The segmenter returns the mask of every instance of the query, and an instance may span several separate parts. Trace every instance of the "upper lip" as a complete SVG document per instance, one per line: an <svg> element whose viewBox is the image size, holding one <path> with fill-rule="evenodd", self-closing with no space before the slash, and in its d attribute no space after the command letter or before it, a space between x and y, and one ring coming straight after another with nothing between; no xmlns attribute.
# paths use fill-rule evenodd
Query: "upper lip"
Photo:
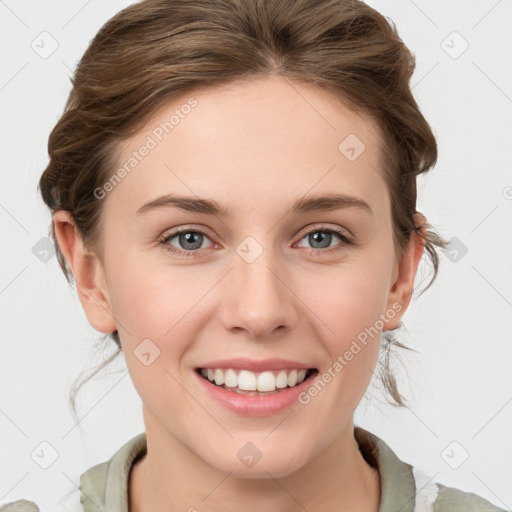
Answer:
<svg viewBox="0 0 512 512"><path fill-rule="evenodd" d="M212 369L218 368L247 370L257 372L268 370L293 369L306 369L313 368L311 365L291 360L276 358L260 360L255 360L244 358L233 358L231 359L226 359L209 362L203 364L197 367L199 368Z"/></svg>

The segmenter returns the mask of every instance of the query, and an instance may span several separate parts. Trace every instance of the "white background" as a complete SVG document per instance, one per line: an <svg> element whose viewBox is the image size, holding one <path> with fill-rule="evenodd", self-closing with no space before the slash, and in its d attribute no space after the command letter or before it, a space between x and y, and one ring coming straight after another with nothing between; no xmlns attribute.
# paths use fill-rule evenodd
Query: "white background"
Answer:
<svg viewBox="0 0 512 512"><path fill-rule="evenodd" d="M403 341L417 350L416 355L402 352L394 367L400 374L400 388L411 400L411 407L402 410L386 405L373 385L356 414L356 422L385 440L402 459L432 474L436 481L478 494L503 508L512 508L512 269L512 30L512 1L375 0L368 3L395 22L402 38L417 57L417 68L412 80L414 95L439 140L439 163L419 184L418 208L447 240L456 236L468 251L455 262L442 253L439 279L423 296L414 299L406 315ZM31 250L48 232L50 216L35 187L47 163L47 138L64 107L74 66L102 24L130 1L27 1L1 0L0 5L0 113L1 166L0 223L2 245L0 273L1 354L0 361L0 504L23 498L36 501L44 512L57 498L78 485L79 475L91 466L109 459L120 446L143 430L140 399L134 389L122 358L80 391L80 423L75 425L68 408L69 387L79 372L96 366L113 351L113 343L98 352L95 340L101 336L88 325L74 290L69 287L54 257L43 264ZM46 440L60 455L48 469L40 469L29 454ZM42 59L31 47L31 42L46 30L60 45L48 59ZM458 469L450 468L465 454L470 456ZM424 263L417 282L427 275L429 267ZM450 459L441 455L451 442ZM470 45L464 53L452 58L463 48L464 40Z"/></svg>

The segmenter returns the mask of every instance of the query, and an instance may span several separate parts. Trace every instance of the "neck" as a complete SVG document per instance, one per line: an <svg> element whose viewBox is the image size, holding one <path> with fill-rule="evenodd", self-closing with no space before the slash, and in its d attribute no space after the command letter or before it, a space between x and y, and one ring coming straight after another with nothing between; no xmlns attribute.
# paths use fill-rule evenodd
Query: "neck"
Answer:
<svg viewBox="0 0 512 512"><path fill-rule="evenodd" d="M292 510L313 512L347 510L354 512L378 512L380 500L380 481L378 471L367 463L360 452L353 433L353 422L350 421L334 442L299 470L278 479L270 474L268 478L241 478L220 471L205 462L164 429L149 429L146 422L147 454L135 464L130 476L129 489L130 512L140 512L150 510L154 512L166 512L171 509L190 511L208 511L239 512L241 505L245 512L260 512L264 506L276 512L288 512Z"/></svg>

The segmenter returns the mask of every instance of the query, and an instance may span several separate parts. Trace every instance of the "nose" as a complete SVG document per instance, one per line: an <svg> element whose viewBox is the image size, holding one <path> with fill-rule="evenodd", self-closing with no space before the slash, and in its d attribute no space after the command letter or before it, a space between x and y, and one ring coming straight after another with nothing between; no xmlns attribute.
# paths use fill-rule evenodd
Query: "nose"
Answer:
<svg viewBox="0 0 512 512"><path fill-rule="evenodd" d="M288 272L284 271L282 262L278 263L271 250L266 249L256 260L250 263L246 261L235 252L234 257L234 267L224 281L222 319L225 328L232 331L245 331L254 339L261 341L269 339L279 331L285 332L294 326L298 318L297 299L293 293L293 286Z"/></svg>

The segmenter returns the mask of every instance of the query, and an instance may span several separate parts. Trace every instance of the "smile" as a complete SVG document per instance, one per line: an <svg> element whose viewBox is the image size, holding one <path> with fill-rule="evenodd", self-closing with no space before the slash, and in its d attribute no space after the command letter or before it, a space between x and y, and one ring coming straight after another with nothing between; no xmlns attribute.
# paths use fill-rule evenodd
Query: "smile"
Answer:
<svg viewBox="0 0 512 512"><path fill-rule="evenodd" d="M196 370L204 379L219 387L239 394L254 395L278 393L286 389L297 386L317 371L314 368L306 369L292 369L270 370L259 372L255 372L243 369L221 368L200 368Z"/></svg>

